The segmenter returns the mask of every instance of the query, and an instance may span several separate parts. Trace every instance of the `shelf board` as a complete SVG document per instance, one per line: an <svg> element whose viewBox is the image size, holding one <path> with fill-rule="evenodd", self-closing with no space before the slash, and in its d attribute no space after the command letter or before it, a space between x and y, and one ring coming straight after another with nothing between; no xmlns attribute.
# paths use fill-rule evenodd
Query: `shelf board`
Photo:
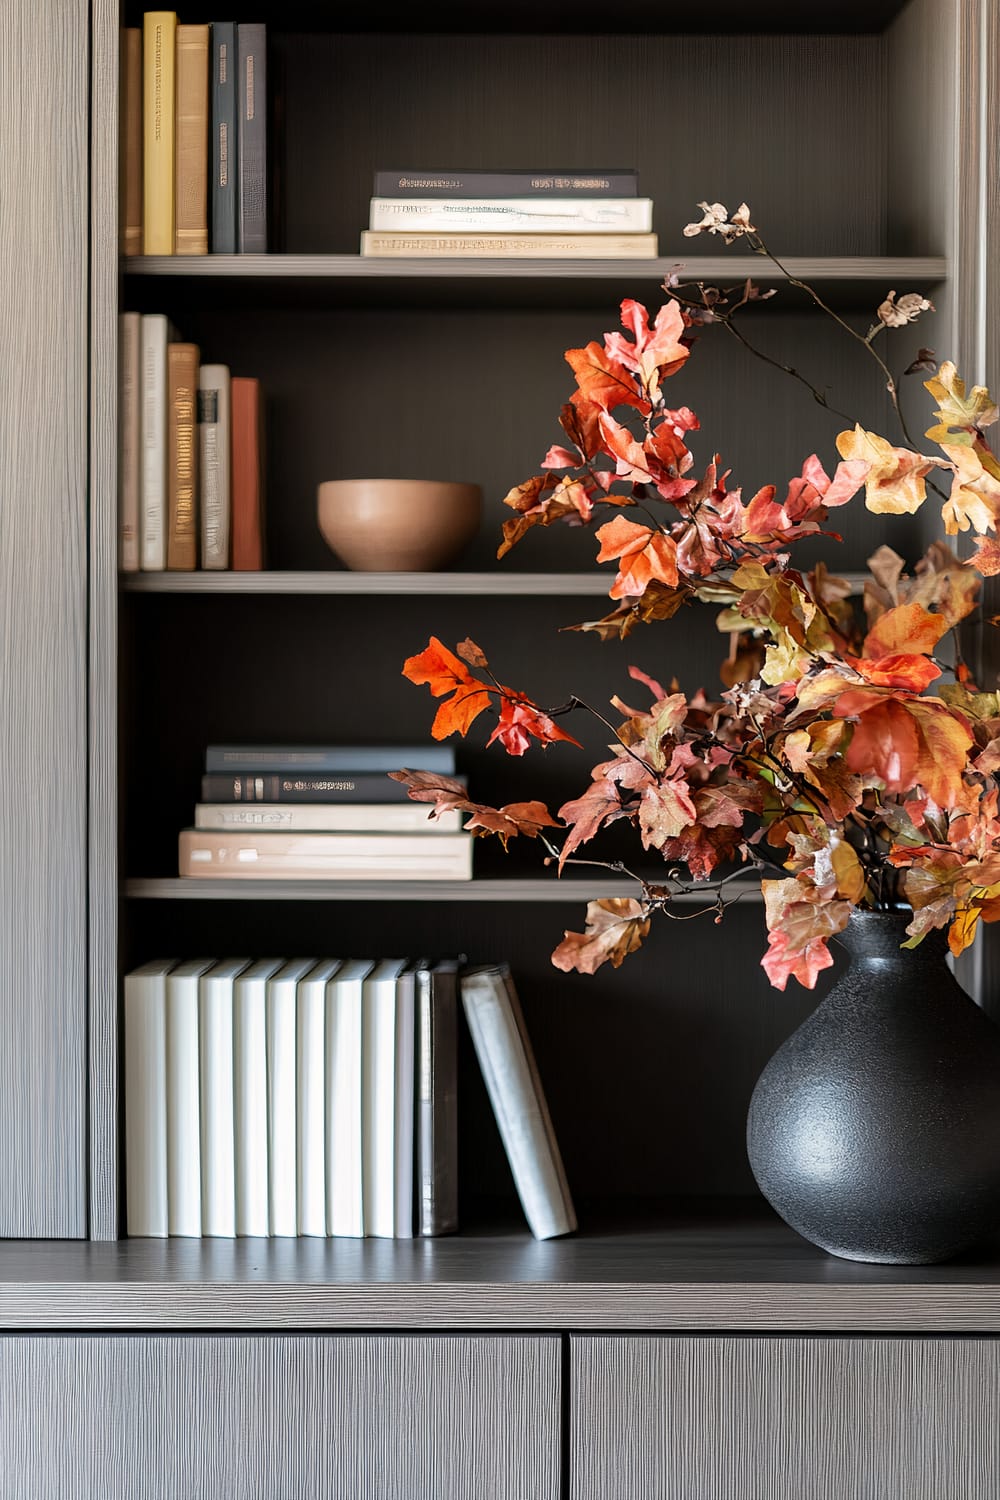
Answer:
<svg viewBox="0 0 1000 1500"><path fill-rule="evenodd" d="M317 1329L556 1329L1000 1333L1000 1258L996 1245L941 1266L905 1267L865 1265L833 1258L807 1244L758 1200L652 1202L647 1208L592 1215L580 1209L581 1231L564 1239L535 1242L521 1225L473 1230L438 1240L127 1240L111 1244L53 1240L0 1243L0 1328Z"/></svg>
<svg viewBox="0 0 1000 1500"><path fill-rule="evenodd" d="M508 573L501 570L478 572L356 572L333 570L238 572L231 571L155 572L121 573L121 589L131 593L207 594L352 595L404 595L434 597L447 595L544 597L607 597L614 575L611 571L587 573ZM861 593L865 574L843 573L854 593Z"/></svg>
<svg viewBox="0 0 1000 1500"><path fill-rule="evenodd" d="M238 305L250 297L271 302L465 306L489 301L496 305L572 306L614 302L640 292L648 298L682 260L685 279L734 286L749 276L763 287L781 287L786 279L765 260L755 255L670 257L613 260L462 257L367 258L357 255L289 254L126 257L122 268L129 284L154 277L183 282L185 296L204 299ZM785 263L790 274L822 287L825 298L840 306L869 306L889 289L926 291L948 278L948 262L943 256L916 257L790 257Z"/></svg>
<svg viewBox="0 0 1000 1500"><path fill-rule="evenodd" d="M371 881L234 879L181 877L129 878L124 883L124 894L127 899L278 901L492 902L571 903L606 897L635 897L637 889L634 881L622 877L549 878L474 879L470 881L418 880ZM760 878L736 879L724 888L726 900L761 900ZM709 903L712 895L710 888L703 892L680 892L673 899L682 904Z"/></svg>

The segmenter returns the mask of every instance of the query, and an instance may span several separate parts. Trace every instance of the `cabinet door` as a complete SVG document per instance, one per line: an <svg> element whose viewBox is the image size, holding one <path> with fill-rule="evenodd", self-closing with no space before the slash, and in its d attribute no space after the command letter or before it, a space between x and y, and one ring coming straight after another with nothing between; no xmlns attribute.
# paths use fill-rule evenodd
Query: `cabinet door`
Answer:
<svg viewBox="0 0 1000 1500"><path fill-rule="evenodd" d="M227 1500L356 1500L557 1500L560 1482L560 1346L557 1338L275 1335L5 1336L0 1339L0 1496L28 1500L70 1495L76 1500L165 1500L225 1496Z"/></svg>
<svg viewBox="0 0 1000 1500"><path fill-rule="evenodd" d="M4 1237L79 1236L85 1233L84 1102L86 852L87 264L88 7L84 0L2 0L0 17L0 346L3 351L3 404L0 413L0 918L0 1235Z"/></svg>
<svg viewBox="0 0 1000 1500"><path fill-rule="evenodd" d="M1000 1344L991 1338L609 1337L572 1340L570 1472L572 1500L810 1500L994 1500L1000 1492Z"/></svg>

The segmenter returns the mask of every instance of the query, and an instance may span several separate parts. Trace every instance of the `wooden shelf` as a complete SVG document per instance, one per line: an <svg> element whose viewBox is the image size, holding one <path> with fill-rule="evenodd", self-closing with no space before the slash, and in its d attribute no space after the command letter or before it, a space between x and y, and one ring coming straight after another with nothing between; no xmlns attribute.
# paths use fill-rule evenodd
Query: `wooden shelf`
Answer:
<svg viewBox="0 0 1000 1500"><path fill-rule="evenodd" d="M277 571L249 572L217 571L121 573L121 588L128 593L205 594L353 595L408 595L429 597L447 595L545 597L606 597L614 576L612 571L588 573L425 572L409 573L383 572L329 571ZM861 593L866 574L844 573L853 593ZM608 601L609 612L614 601Z"/></svg>
<svg viewBox="0 0 1000 1500"><path fill-rule="evenodd" d="M1000 1329L1000 1262L996 1245L941 1266L901 1267L867 1265L836 1259L808 1245L756 1199L657 1204L590 1215L580 1210L581 1232L561 1240L534 1241L522 1224L467 1232L445 1239L400 1241L299 1239L66 1241L0 1243L0 1326L9 1329L387 1329L534 1328L674 1330L997 1333Z"/></svg>
<svg viewBox="0 0 1000 1500"><path fill-rule="evenodd" d="M476 879L469 881L418 880L388 881L282 880L170 877L126 879L123 893L128 899L280 901L490 902L571 903L606 897L636 896L637 884L624 877L558 879L554 874L549 878ZM725 900L761 900L759 878L748 877L724 886ZM711 903L711 890L677 894L673 900L683 904Z"/></svg>

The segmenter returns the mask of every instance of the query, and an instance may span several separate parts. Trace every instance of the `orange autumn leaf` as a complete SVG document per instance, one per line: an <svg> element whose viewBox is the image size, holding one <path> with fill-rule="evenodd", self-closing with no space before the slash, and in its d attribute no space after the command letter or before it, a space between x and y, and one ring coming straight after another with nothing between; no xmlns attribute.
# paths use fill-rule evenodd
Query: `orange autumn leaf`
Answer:
<svg viewBox="0 0 1000 1500"><path fill-rule="evenodd" d="M456 732L464 736L478 715L488 706L491 689L472 676L465 664L434 636L424 651L407 659L401 674L416 685L426 684L435 698L453 695L440 705L432 726L432 736L438 740Z"/></svg>
<svg viewBox="0 0 1000 1500"><path fill-rule="evenodd" d="M938 699L894 696L889 689L867 686L847 690L834 702L833 711L838 718L857 718L845 758L849 769L859 775L875 774L889 792L904 793L921 784L941 809L960 804L964 790L962 776L973 739L966 722Z"/></svg>
<svg viewBox="0 0 1000 1500"><path fill-rule="evenodd" d="M671 537L618 516L598 529L596 535L601 545L597 560L601 562L620 559L619 572L609 592L610 598L623 598L642 594L650 582L657 581L673 589L677 585L676 544Z"/></svg>
<svg viewBox="0 0 1000 1500"><path fill-rule="evenodd" d="M497 834L506 850L510 838L517 835L536 838L544 827L556 828L560 826L541 801L533 801L507 804L499 808L477 806L473 814L466 822L466 829L477 835Z"/></svg>
<svg viewBox="0 0 1000 1500"><path fill-rule="evenodd" d="M649 931L650 922L640 902L632 898L608 898L589 902L587 908L586 929L583 934L566 931L563 940L553 952L552 963L565 972L574 971L592 974L608 960L617 969L629 954L638 950Z"/></svg>
<svg viewBox="0 0 1000 1500"><path fill-rule="evenodd" d="M876 658L898 654L930 654L949 628L949 623L942 615L932 613L918 603L906 603L886 611L865 638L864 656Z"/></svg>
<svg viewBox="0 0 1000 1500"><path fill-rule="evenodd" d="M618 361L610 357L598 342L592 341L584 347L566 350L565 357L576 377L580 393L588 402L605 411L611 411L622 405L632 406L645 414L650 411L650 403L639 390L635 381L627 369Z"/></svg>
<svg viewBox="0 0 1000 1500"><path fill-rule="evenodd" d="M978 549L972 560L976 569L984 576L994 576L1000 573L1000 540L994 537L978 536L976 540Z"/></svg>
<svg viewBox="0 0 1000 1500"><path fill-rule="evenodd" d="M487 747L499 739L510 755L522 756L529 747L532 738L539 740L544 746L561 740L582 748L576 739L557 725L525 695L504 687L501 692L499 722L487 742Z"/></svg>
<svg viewBox="0 0 1000 1500"><path fill-rule="evenodd" d="M868 682L874 685L902 689L918 694L941 676L941 669L925 656L896 653L879 657L875 660L846 656L845 660Z"/></svg>

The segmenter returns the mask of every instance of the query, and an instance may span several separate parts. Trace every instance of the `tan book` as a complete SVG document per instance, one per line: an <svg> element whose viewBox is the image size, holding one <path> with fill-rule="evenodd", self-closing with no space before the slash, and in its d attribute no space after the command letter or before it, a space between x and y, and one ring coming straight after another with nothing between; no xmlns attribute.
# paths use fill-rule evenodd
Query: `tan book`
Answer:
<svg viewBox="0 0 1000 1500"><path fill-rule="evenodd" d="M197 482L198 464L197 401L199 366L199 348L191 343L171 343L167 349L168 383L168 488L167 570L194 570L197 565Z"/></svg>
<svg viewBox="0 0 1000 1500"><path fill-rule="evenodd" d="M444 811L437 819L430 820L428 804L412 802L374 804L356 803L228 803L200 803L195 806L195 826L199 829L298 832L396 832L419 833L428 838L460 831L462 826L462 814L455 810Z"/></svg>
<svg viewBox="0 0 1000 1500"><path fill-rule="evenodd" d="M365 230L361 237L361 252L363 256L400 257L505 257L535 259L654 259L658 253L657 235L649 233L576 233L565 234L499 233L447 233Z"/></svg>
<svg viewBox="0 0 1000 1500"><path fill-rule="evenodd" d="M258 830L224 831L188 829L179 834L179 872L182 877L255 879L404 880L471 880L473 834L375 833L290 833Z"/></svg>
<svg viewBox="0 0 1000 1500"><path fill-rule="evenodd" d="M174 250L175 71L176 12L145 12L143 31L143 249L145 255L171 255Z"/></svg>
<svg viewBox="0 0 1000 1500"><path fill-rule="evenodd" d="M210 31L209 25L178 25L177 30L176 61L176 118L174 252L179 255L208 254L208 177L209 121Z"/></svg>
<svg viewBox="0 0 1000 1500"><path fill-rule="evenodd" d="M230 546L231 566L234 571L261 571L266 564L264 439L262 394L259 379L248 377L232 377L230 385L231 460L230 473Z"/></svg>
<svg viewBox="0 0 1000 1500"><path fill-rule="evenodd" d="M122 157L124 165L123 188L124 254L139 255L143 250L143 57L141 28L125 28L122 57Z"/></svg>

